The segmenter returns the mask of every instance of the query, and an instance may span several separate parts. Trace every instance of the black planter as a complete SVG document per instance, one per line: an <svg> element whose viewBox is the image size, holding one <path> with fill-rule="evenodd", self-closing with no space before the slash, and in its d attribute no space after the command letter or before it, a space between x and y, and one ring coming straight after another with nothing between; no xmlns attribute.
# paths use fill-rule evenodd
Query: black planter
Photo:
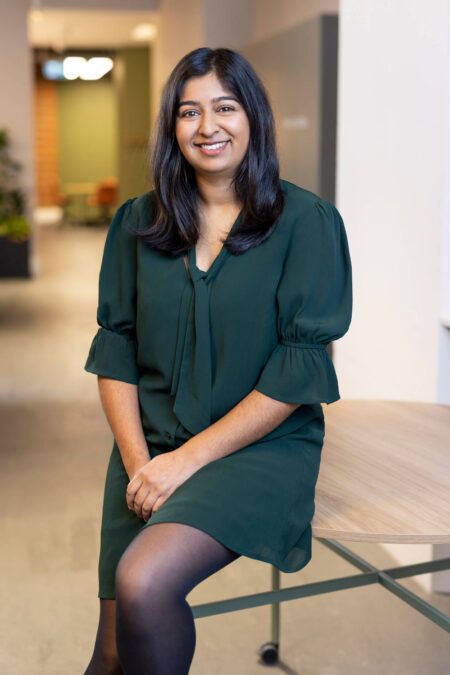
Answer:
<svg viewBox="0 0 450 675"><path fill-rule="evenodd" d="M31 277L29 261L30 239L20 242L13 242L5 237L0 235L0 278L16 278Z"/></svg>

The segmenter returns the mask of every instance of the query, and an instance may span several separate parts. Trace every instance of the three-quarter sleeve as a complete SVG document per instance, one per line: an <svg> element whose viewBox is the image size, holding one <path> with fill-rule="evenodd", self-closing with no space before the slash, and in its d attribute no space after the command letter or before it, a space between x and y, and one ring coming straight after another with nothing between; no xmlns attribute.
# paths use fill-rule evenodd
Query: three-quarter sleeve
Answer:
<svg viewBox="0 0 450 675"><path fill-rule="evenodd" d="M134 384L138 383L136 324L136 238L126 229L131 217L131 209L134 199L129 199L118 208L112 220L107 233L99 275L97 318L99 328L92 341L84 369L88 372Z"/></svg>
<svg viewBox="0 0 450 675"><path fill-rule="evenodd" d="M342 218L336 207L326 200L320 198L314 203L311 212L293 224L293 232L281 279L277 291L279 341L271 353L261 372L255 388L263 394L283 402L303 404L330 403L338 400L340 396L335 368L326 348L327 344L342 337L348 331L352 314L352 269L347 236Z"/></svg>

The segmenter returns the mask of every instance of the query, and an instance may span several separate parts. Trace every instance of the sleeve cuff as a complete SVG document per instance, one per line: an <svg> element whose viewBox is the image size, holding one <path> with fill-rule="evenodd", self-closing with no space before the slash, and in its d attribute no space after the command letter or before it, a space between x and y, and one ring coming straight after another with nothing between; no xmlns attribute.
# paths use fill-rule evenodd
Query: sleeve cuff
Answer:
<svg viewBox="0 0 450 675"><path fill-rule="evenodd" d="M294 342L282 339L271 354L263 370L255 387L256 390L272 398L288 403L308 404L325 403L329 404L340 399L337 377L333 363L324 345Z"/></svg>
<svg viewBox="0 0 450 675"><path fill-rule="evenodd" d="M138 384L139 380L139 375L136 356L137 352L136 346L136 341L126 336L101 327L93 339L84 368L87 372L119 380L133 384Z"/></svg>

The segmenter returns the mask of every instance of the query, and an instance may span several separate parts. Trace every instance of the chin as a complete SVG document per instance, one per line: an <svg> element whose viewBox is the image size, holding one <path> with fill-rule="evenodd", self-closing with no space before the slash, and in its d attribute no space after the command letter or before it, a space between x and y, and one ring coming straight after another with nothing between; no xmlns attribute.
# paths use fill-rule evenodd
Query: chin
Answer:
<svg viewBox="0 0 450 675"><path fill-rule="evenodd" d="M227 165L215 166L201 165L203 166L195 166L193 167L197 172L202 173L207 173L211 174L220 173L226 173L234 176L236 169L235 167L231 167Z"/></svg>

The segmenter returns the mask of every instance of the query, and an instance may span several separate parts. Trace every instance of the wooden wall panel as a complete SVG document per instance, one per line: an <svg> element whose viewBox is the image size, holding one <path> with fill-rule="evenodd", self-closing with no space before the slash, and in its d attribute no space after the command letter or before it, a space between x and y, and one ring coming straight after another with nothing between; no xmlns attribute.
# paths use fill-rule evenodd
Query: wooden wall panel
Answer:
<svg viewBox="0 0 450 675"><path fill-rule="evenodd" d="M34 120L36 171L36 198L38 206L50 206L58 204L59 198L59 159L58 136L58 107L57 84L51 81L45 80L36 67L35 74L34 101Z"/></svg>

